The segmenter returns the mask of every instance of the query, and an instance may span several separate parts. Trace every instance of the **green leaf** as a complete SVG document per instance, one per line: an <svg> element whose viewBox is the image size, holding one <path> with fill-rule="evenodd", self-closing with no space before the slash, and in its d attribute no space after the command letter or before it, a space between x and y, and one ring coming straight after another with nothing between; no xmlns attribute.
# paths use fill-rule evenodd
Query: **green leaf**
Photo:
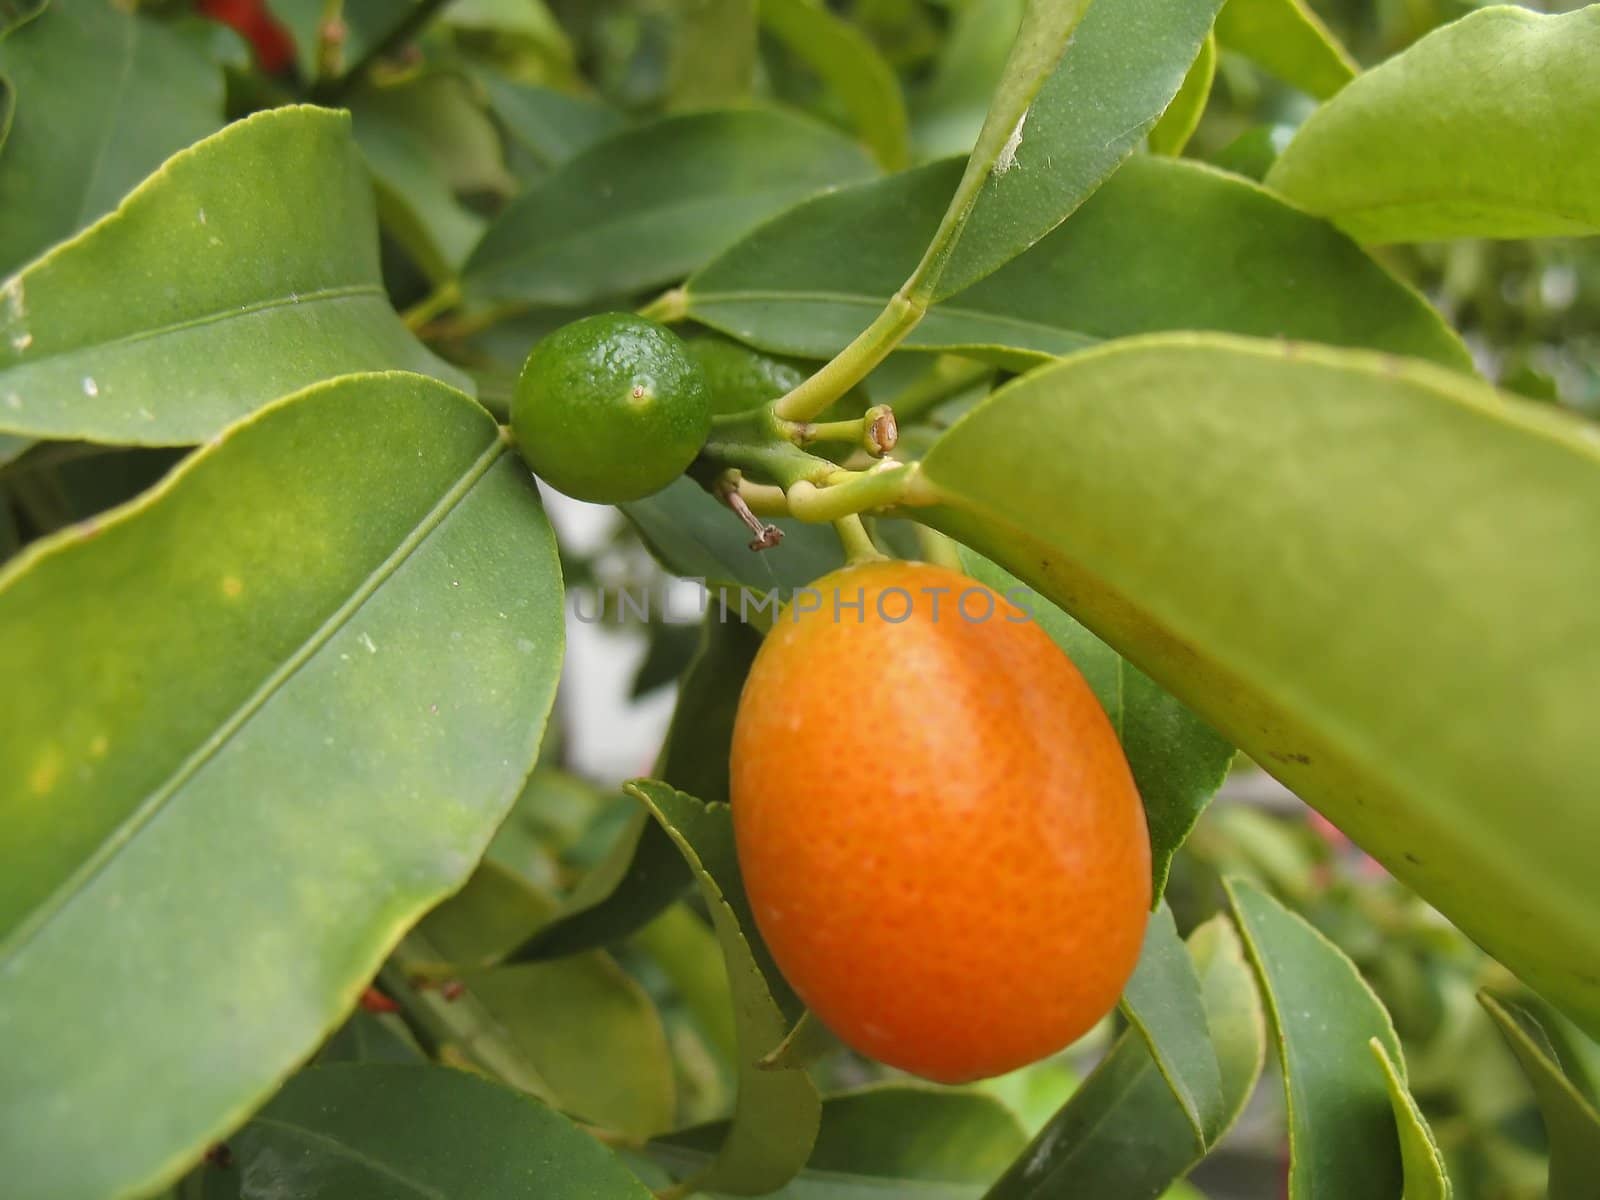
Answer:
<svg viewBox="0 0 1600 1200"><path fill-rule="evenodd" d="M313 1068L296 1074L260 1113L228 1140L230 1165L207 1164L203 1175L205 1200L284 1195L300 1200L394 1200L395 1196L482 1197L538 1196L540 1200L649 1200L650 1193L607 1149L542 1103L470 1074L442 1067L342 1064Z"/></svg>
<svg viewBox="0 0 1600 1200"><path fill-rule="evenodd" d="M822 1102L803 1070L762 1070L758 1062L784 1039L796 1006L759 938L744 895L727 805L707 804L659 782L644 780L626 785L672 839L693 872L722 945L734 1002L739 1051L737 1107L714 1161L693 1176L698 1189L759 1196L784 1185L805 1165L817 1134Z"/></svg>
<svg viewBox="0 0 1600 1200"><path fill-rule="evenodd" d="M347 1011L405 927L464 880L514 799L532 762L558 675L563 622L557 553L530 479L488 415L462 395L422 376L351 376L304 391L233 427L134 504L29 548L0 575L0 675L30 680L29 703L0 726L0 815L16 864L0 881L0 1021L9 1049L0 1068L0 1155L45 1195L96 1195L153 1190L257 1105Z"/></svg>
<svg viewBox="0 0 1600 1200"><path fill-rule="evenodd" d="M942 45L932 78L924 89L912 93L912 143L920 160L969 153L983 124L991 96L997 88L1027 0L973 0L953 12L950 30Z"/></svg>
<svg viewBox="0 0 1600 1200"><path fill-rule="evenodd" d="M1382 1069L1398 1129L1405 1185L1401 1200L1450 1200L1452 1191L1443 1155L1399 1068L1378 1037L1369 1039L1369 1048Z"/></svg>
<svg viewBox="0 0 1600 1200"><path fill-rule="evenodd" d="M394 1014L378 1014L358 1009L328 1040L318 1052L313 1064L320 1066L336 1063L368 1063L417 1064L425 1061L425 1057L402 1021Z"/></svg>
<svg viewBox="0 0 1600 1200"><path fill-rule="evenodd" d="M518 186L505 164L503 144L494 122L470 77L455 69L430 69L392 84L366 86L350 96L348 104L368 120L406 128L428 156L448 187L457 193L485 198L510 196ZM370 3L386 3L390 0L366 0Z"/></svg>
<svg viewBox="0 0 1600 1200"><path fill-rule="evenodd" d="M1548 1200L1578 1200L1590 1194L1600 1169L1600 1112L1574 1085L1562 1069L1541 1027L1529 1013L1512 1003L1500 1000L1487 992L1479 992L1479 999L1512 1049L1537 1098L1549 1143Z"/></svg>
<svg viewBox="0 0 1600 1200"><path fill-rule="evenodd" d="M560 769L541 765L530 775L511 812L490 844L487 856L542 890L553 891L563 887L564 859L592 827L614 795Z"/></svg>
<svg viewBox="0 0 1600 1200"><path fill-rule="evenodd" d="M841 1048L842 1043L813 1013L808 1010L802 1013L781 1043L765 1056L759 1064L765 1069L804 1069L828 1054Z"/></svg>
<svg viewBox="0 0 1600 1200"><path fill-rule="evenodd" d="M54 243L68 237L114 207L121 196L175 151L214 132L222 124L223 79L198 39L109 3L56 3L0 41L0 71L16 90L16 112L0 163L0 276L8 275Z"/></svg>
<svg viewBox="0 0 1600 1200"><path fill-rule="evenodd" d="M1224 881L1271 1014L1287 1100L1290 1146L1289 1200L1337 1194L1374 1197L1399 1195L1403 1186L1402 1160L1383 1066L1372 1058L1367 1043L1375 1040L1404 1077L1402 1051L1387 1012L1344 953L1310 924L1245 879Z"/></svg>
<svg viewBox="0 0 1600 1200"><path fill-rule="evenodd" d="M454 278L486 226L484 219L458 202L429 148L404 120L395 118L382 104L365 104L358 95L350 104L355 139L374 179L380 222L435 284Z"/></svg>
<svg viewBox="0 0 1600 1200"><path fill-rule="evenodd" d="M728 760L731 750L734 723L742 686L762 642L757 630L734 619L723 619L714 604L704 618L696 654L682 681L678 700L661 752L656 774L674 787L704 799L704 803L727 803L730 797Z"/></svg>
<svg viewBox="0 0 1600 1200"><path fill-rule="evenodd" d="M748 99L754 83L758 56L757 0L665 0L661 6L671 18L671 47L666 96L669 107L682 109L734 103Z"/></svg>
<svg viewBox="0 0 1600 1200"><path fill-rule="evenodd" d="M908 121L904 98L896 75L867 36L856 27L813 0L759 0L760 23L810 66L839 100L876 159L887 170L901 170L909 164Z"/></svg>
<svg viewBox="0 0 1600 1200"><path fill-rule="evenodd" d="M682 278L770 216L823 189L871 176L872 162L858 146L824 126L776 110L707 111L670 118L623 131L588 148L511 204L490 227L466 265L465 281L468 291L482 299L576 306L608 296L625 295Z"/></svg>
<svg viewBox="0 0 1600 1200"><path fill-rule="evenodd" d="M936 286L937 299L960 292L1022 253L1072 213L1113 173L1173 100L1209 31L1220 0L1095 0L1091 6L1072 0L1033 0L989 117L1016 109L998 132L1000 142L988 145L995 131L988 122L971 159L987 173L972 216ZM1055 46L1060 63L1036 95L1022 96L1021 49L1034 19L1044 21L1043 10L1050 10L1053 34L1072 38L1065 54ZM1026 110L1020 140L1009 156L1000 154ZM1074 17L1086 6L1081 25L1066 18L1071 9Z"/></svg>
<svg viewBox="0 0 1600 1200"><path fill-rule="evenodd" d="M909 1200L974 1200L1023 1148L1026 1139L1015 1117L999 1102L975 1090L938 1088L912 1083L887 1083L828 1097L823 1102L815 1147L804 1170L786 1186L771 1194L774 1200L855 1200L888 1195ZM689 1171L704 1162L728 1130L726 1121L686 1130L652 1144L648 1152L658 1163Z"/></svg>
<svg viewBox="0 0 1600 1200"><path fill-rule="evenodd" d="M1335 823L1472 937L1590 1029L1600 1028L1600 968L1592 939L1600 914L1587 847L1600 841L1600 817L1586 781L1600 776L1600 746L1586 722L1600 669L1592 596L1600 593L1600 545L1583 533L1600 522L1600 448L1588 426L1546 407L1505 397L1463 375L1381 356L1205 335L1166 335L1107 345L1041 370L997 392L945 433L924 458L919 498L943 501L916 513L1010 570L1071 613ZM1541 820L1530 823L1526 796L1538 795Z"/></svg>
<svg viewBox="0 0 1600 1200"><path fill-rule="evenodd" d="M1120 1004L1132 1025L1137 1029L1193 1130L1197 1152L1209 1148L1230 1118L1226 1111L1217 1056L1211 1041L1198 973L1179 936L1169 907L1161 902L1148 921L1139 963L1125 990Z"/></svg>
<svg viewBox="0 0 1600 1200"><path fill-rule="evenodd" d="M720 1058L731 1064L737 1061L737 1036L733 1014L733 1003L719 943L713 930L685 902L669 906L634 935L630 943L651 956L666 974L683 1004L693 1015L706 1040Z"/></svg>
<svg viewBox="0 0 1600 1200"><path fill-rule="evenodd" d="M1192 1128L1138 1031L1125 1030L1110 1052L987 1195L990 1200L1044 1200L1058 1196L1115 1197L1119 1200L1155 1200L1200 1160ZM1236 934L1224 918L1216 917L1197 928L1188 940L1188 951L1200 980L1206 1016L1220 1072L1223 1108L1218 1137L1237 1119L1253 1091L1264 1061L1266 1034L1260 999Z"/></svg>
<svg viewBox="0 0 1600 1200"><path fill-rule="evenodd" d="M1208 35L1176 96L1149 133L1148 146L1152 153L1174 156L1180 155L1198 126L1209 99L1216 70L1216 39Z"/></svg>
<svg viewBox="0 0 1600 1200"><path fill-rule="evenodd" d="M1348 83L1360 71L1357 63L1304 0L1227 0L1217 16L1215 34L1222 46L1248 56L1277 77L1317 99L1327 99Z"/></svg>
<svg viewBox="0 0 1600 1200"><path fill-rule="evenodd" d="M1361 241L1383 243L1465 237L1530 237L1592 234L1600 230L1600 159L1593 154L1595 113L1600 110L1600 74L1592 68L1600 50L1600 5L1548 17L1510 6L1482 9L1431 33L1397 56L1360 76L1309 118L1270 170L1265 182L1299 207L1329 218Z"/></svg>
<svg viewBox="0 0 1600 1200"><path fill-rule="evenodd" d="M4 75L0 75L0 153L4 150L14 120L15 106L15 88Z"/></svg>
<svg viewBox="0 0 1600 1200"><path fill-rule="evenodd" d="M601 103L545 88L510 80L495 72L486 70L474 75L486 93L492 110L499 119L511 141L544 169L552 169L623 127L622 116Z"/></svg>
<svg viewBox="0 0 1600 1200"><path fill-rule="evenodd" d="M1047 355L1070 354L1097 339L1164 330L1203 329L1376 348L1471 368L1466 348L1427 304L1327 224L1297 212L1257 185L1196 163L1140 156L1129 160L1072 218L1018 259L956 298L936 305L903 343L907 348L967 351L1025 367ZM768 350L823 358L837 351L875 314L910 270L935 225L958 168L947 162L812 200L764 227L695 275L686 286L690 316Z"/></svg>
<svg viewBox="0 0 1600 1200"><path fill-rule="evenodd" d="M1127 662L1102 640L1050 601L1029 591L1014 575L963 546L960 552L964 570L975 578L1026 607L1029 614L1078 667L1108 715L1127 756L1144 807L1150 835L1154 901L1159 902L1166 885L1172 859L1226 777L1235 749L1184 705Z"/></svg>
<svg viewBox="0 0 1600 1200"><path fill-rule="evenodd" d="M621 834L605 857L585 875L559 912L505 956L508 963L542 961L616 943L634 933L682 895L691 879L670 839L645 814L638 814Z"/></svg>
<svg viewBox="0 0 1600 1200"><path fill-rule="evenodd" d="M338 15L344 29L339 58L346 72L369 55L404 23L421 4L422 0L342 0ZM318 69L317 55L320 33L327 10L326 0L272 0L271 7L274 14L291 32L297 51L297 62L301 75L308 80L316 79Z"/></svg>
<svg viewBox="0 0 1600 1200"><path fill-rule="evenodd" d="M0 38L37 17L48 5L49 0L0 0Z"/></svg>
<svg viewBox="0 0 1600 1200"><path fill-rule="evenodd" d="M605 858L585 876L558 915L515 949L510 961L534 961L617 942L637 931L681 896L692 878L681 855L660 824L641 811ZM685 674L657 770L674 787L703 789L713 802L726 803L728 796L728 767L733 725L742 684L761 641L755 632L734 620L720 621L713 610L706 618L696 656Z"/></svg>
<svg viewBox="0 0 1600 1200"><path fill-rule="evenodd" d="M370 183L350 136L348 116L309 107L288 107L257 114L178 154L121 203L117 211L10 279L0 290L0 430L34 436L145 444L180 444L205 440L232 421L297 388L337 375L377 369L414 369L456 384L466 378L430 354L407 332L390 306L380 282Z"/></svg>
<svg viewBox="0 0 1600 1200"><path fill-rule="evenodd" d="M777 613L767 593L781 588L785 595L844 564L839 541L830 528L789 520L773 521L785 534L780 547L757 553L750 550L751 533L731 511L689 479L680 479L659 493L620 507L647 547L666 570L686 579L703 580L711 594L707 603L719 617L722 611L721 589L751 589L741 608L740 593L731 590L726 599L728 620L770 621Z"/></svg>
<svg viewBox="0 0 1600 1200"><path fill-rule="evenodd" d="M438 977L440 964L463 964L456 976L465 991L421 990L416 999L450 1042L470 1062L576 1116L633 1136L649 1136L671 1125L674 1099L671 1058L659 1016L640 986L607 955L596 952L544 962L479 969L476 964L496 961L548 917L555 904L507 869L486 862L462 891L427 916L395 953L401 968Z"/></svg>

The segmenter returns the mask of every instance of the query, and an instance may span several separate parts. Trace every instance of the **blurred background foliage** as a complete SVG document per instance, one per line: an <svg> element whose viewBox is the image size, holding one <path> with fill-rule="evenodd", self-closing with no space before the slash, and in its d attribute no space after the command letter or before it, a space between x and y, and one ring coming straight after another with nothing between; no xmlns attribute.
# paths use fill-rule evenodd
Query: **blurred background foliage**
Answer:
<svg viewBox="0 0 1600 1200"><path fill-rule="evenodd" d="M296 60L277 73L259 70L234 34L216 27L210 49L227 76L227 117L303 97L351 107L378 193L387 286L398 309L426 304L456 263L496 215L590 140L667 112L730 104L783 104L852 131L849 108L794 48L752 20L750 4L710 0L455 0L414 40L387 0L348 0L343 39L330 52L372 64L353 89L330 86L319 74L321 0L282 0L273 10L297 42ZM1431 910L1250 763L1241 763L1175 863L1168 897L1185 933L1222 907L1221 874L1251 875L1307 917L1354 958L1396 1019L1417 1097L1440 1142L1461 1200L1528 1200L1543 1193L1544 1136L1530 1090L1474 995L1481 986L1522 996L1553 1031L1568 1031L1564 1065L1592 1090L1600 1076L1594 1049ZM573 623L574 660L540 766L490 854L491 867L521 882L518 903L543 919L628 837L637 809L616 784L647 768L700 635L694 622L663 619L659 604L648 614ZM1483 374L1508 389L1600 419L1600 239L1452 243L1380 250L1386 265L1419 288L1466 337ZM659 1027L671 1079L669 1125L709 1121L727 1113L733 1085L724 969L703 910L686 897L594 961L591 994L611 999L561 1016L502 1009L501 1022L593 1023L596 1040ZM1022 0L830 0L889 64L906 97L914 161L963 151L978 127L1018 18ZM169 469L181 452L43 443L0 466L0 556L139 493ZM1316 102L1224 48L1211 95L1186 154L1257 178ZM1176 1194L1250 1200L1281 1195L1287 1159L1280 1084L1270 1068L1244 1121ZM620 515L555 500L568 585L577 596L624 586L663 595L666 575ZM470 368L492 407L537 336L581 309L473 311L414 322L431 345ZM1313 6L1364 66L1379 62L1473 7L1455 0L1319 0ZM1032 1134L1109 1045L1114 1018L1063 1056L980 1086L1009 1105ZM437 1027L440 1005L412 994L399 1014L361 1013L323 1055L411 1056L416 1018ZM869 1083L891 1072L837 1049L816 1066L824 1091ZM867 386L873 400L914 388L926 361L895 358ZM945 422L995 382L991 373L922 412L923 429ZM577 1077L543 1058L542 1084L570 1105ZM189 4L146 5L159 19L191 20ZM615 1110L615 1098L581 1095L577 1104ZM549 1051L532 1028L525 1039L534 1059ZM599 307L634 305L648 296L613 296ZM908 420L905 445L914 450L923 434Z"/></svg>

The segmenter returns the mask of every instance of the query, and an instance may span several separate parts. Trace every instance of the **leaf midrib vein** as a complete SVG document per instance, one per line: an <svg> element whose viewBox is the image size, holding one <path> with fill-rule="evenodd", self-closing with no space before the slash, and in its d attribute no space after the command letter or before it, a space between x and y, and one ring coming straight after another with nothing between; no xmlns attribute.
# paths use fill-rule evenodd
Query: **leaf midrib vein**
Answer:
<svg viewBox="0 0 1600 1200"><path fill-rule="evenodd" d="M450 1200L446 1193L413 1179L381 1161L333 1137L291 1122L258 1114L250 1123L279 1130L331 1150L336 1153L406 1187L412 1191L431 1200Z"/></svg>
<svg viewBox="0 0 1600 1200"><path fill-rule="evenodd" d="M342 285L272 297L236 307L110 338L87 342L36 355L31 354L0 365L0 377L9 371L33 366L52 359L90 350L98 350L131 344L284 307L303 307L310 304L365 295L380 296L383 290L377 285L369 283Z"/></svg>
<svg viewBox="0 0 1600 1200"><path fill-rule="evenodd" d="M389 554L306 640L158 787L104 839L74 872L67 876L0 944L0 966L19 954L114 861L123 849L166 808L167 802L229 743L302 667L312 660L449 515L508 448L499 436Z"/></svg>
<svg viewBox="0 0 1600 1200"><path fill-rule="evenodd" d="M824 291L751 290L710 292L696 292L691 285L689 289L689 301L691 314L698 303L704 305L755 302L830 303L862 307L883 308L889 297L869 296L863 293ZM964 317L989 323L1099 341L1101 336L1062 325L1046 324L1016 316L942 302L929 309L929 315Z"/></svg>

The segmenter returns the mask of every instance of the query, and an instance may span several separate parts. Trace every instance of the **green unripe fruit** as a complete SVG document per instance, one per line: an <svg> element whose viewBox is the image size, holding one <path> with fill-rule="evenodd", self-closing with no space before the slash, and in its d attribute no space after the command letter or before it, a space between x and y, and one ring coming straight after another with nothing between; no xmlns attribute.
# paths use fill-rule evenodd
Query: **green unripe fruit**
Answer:
<svg viewBox="0 0 1600 1200"><path fill-rule="evenodd" d="M703 371L674 332L655 322L624 312L587 317L560 328L537 344L522 369L511 404L511 425L523 457L542 480L570 497L591 502L617 504L642 498L667 486L692 463L710 432L710 401Z"/></svg>
<svg viewBox="0 0 1600 1200"><path fill-rule="evenodd" d="M697 337L687 343L689 352L704 371L710 395L711 411L716 415L747 411L769 402L795 388L811 374L811 368L801 362L762 354L742 344L714 335Z"/></svg>

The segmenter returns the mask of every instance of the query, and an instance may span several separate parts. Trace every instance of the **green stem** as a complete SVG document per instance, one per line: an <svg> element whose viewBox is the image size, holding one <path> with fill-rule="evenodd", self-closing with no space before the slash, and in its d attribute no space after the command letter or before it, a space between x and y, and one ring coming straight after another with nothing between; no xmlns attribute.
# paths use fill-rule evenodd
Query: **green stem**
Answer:
<svg viewBox="0 0 1600 1200"><path fill-rule="evenodd" d="M898 439L898 427L895 412L886 405L874 405L862 417L848 420L796 425L797 442L802 445L820 442L846 443L856 445L875 458L880 458L893 449Z"/></svg>
<svg viewBox="0 0 1600 1200"><path fill-rule="evenodd" d="M852 565L865 562L886 560L887 556L880 552L872 540L858 513L851 513L833 522L835 529L844 548L847 564Z"/></svg>
<svg viewBox="0 0 1600 1200"><path fill-rule="evenodd" d="M438 285L435 290L405 311L402 318L409 329L415 332L446 311L459 305L462 299L459 281L451 278Z"/></svg>
<svg viewBox="0 0 1600 1200"><path fill-rule="evenodd" d="M848 345L813 375L771 405L774 414L783 419L802 422L813 420L864 378L887 357L920 320L926 311L926 300L914 300L898 292L874 321Z"/></svg>
<svg viewBox="0 0 1600 1200"><path fill-rule="evenodd" d="M451 0L417 0L408 13L389 33L373 46L339 79L328 81L326 86L313 90L314 97L322 102L337 101L364 80L375 64L415 38Z"/></svg>
<svg viewBox="0 0 1600 1200"><path fill-rule="evenodd" d="M680 287L668 290L637 310L637 315L667 324L674 324L685 320L688 315L687 291Z"/></svg>
<svg viewBox="0 0 1600 1200"><path fill-rule="evenodd" d="M836 471L821 487L809 480L798 481L785 489L790 516L809 523L833 522L849 515L882 508L932 503L935 498L922 483L919 468L914 464L908 465L888 461L863 472Z"/></svg>
<svg viewBox="0 0 1600 1200"><path fill-rule="evenodd" d="M925 561L959 571L964 571L956 542L948 536L918 522L915 527L921 552Z"/></svg>
<svg viewBox="0 0 1600 1200"><path fill-rule="evenodd" d="M315 56L316 72L315 86L322 86L338 76L342 65L343 52L347 31L343 18L343 0L324 0L317 33L317 43Z"/></svg>
<svg viewBox="0 0 1600 1200"><path fill-rule="evenodd" d="M824 481L839 469L836 464L805 452L787 442L758 442L738 440L710 441L702 448L701 459L708 463L745 472L753 472L787 489L798 484Z"/></svg>

